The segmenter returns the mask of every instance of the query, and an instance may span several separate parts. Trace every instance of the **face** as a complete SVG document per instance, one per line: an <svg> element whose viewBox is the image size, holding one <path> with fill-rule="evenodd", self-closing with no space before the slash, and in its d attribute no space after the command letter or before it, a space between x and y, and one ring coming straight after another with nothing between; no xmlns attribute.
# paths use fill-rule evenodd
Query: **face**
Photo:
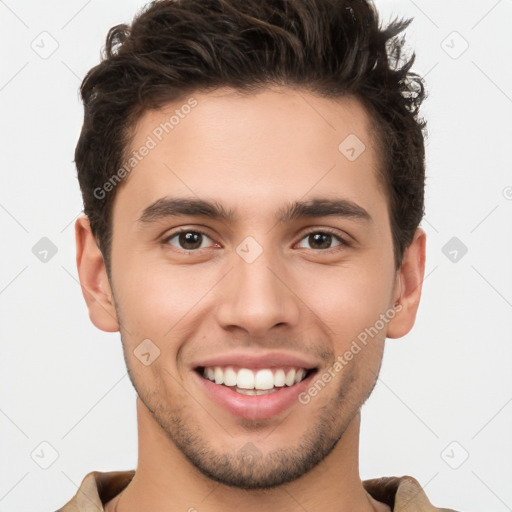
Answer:
<svg viewBox="0 0 512 512"><path fill-rule="evenodd" d="M158 111L147 112L138 123L130 151L152 144L116 192L113 213L111 292L129 374L141 400L171 441L203 474L228 485L250 488L275 486L303 475L331 452L373 389L381 363L385 339L400 313L392 309L400 292L394 262L386 193L378 177L379 162L368 116L358 100L347 98L337 101L283 88L245 96L227 88L193 96L193 108L182 108L187 100ZM177 109L179 113L171 129L165 124Z"/></svg>

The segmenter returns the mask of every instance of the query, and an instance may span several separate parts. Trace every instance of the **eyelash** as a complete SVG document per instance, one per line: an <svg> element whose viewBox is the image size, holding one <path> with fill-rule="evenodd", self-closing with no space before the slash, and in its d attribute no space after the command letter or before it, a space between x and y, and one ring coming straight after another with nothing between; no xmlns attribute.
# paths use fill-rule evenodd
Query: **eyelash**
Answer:
<svg viewBox="0 0 512 512"><path fill-rule="evenodd" d="M330 251L340 250L344 247L350 247L351 244L344 238L332 230L327 228L322 229L314 229L304 234L299 241L301 241L313 234L324 234L332 236L335 239L340 242L339 245L326 249L309 249L320 253L324 252L326 253ZM199 234L208 238L211 239L205 232L199 230L189 229L181 229L171 234L162 240L162 244L169 245L169 241L183 233L192 233ZM175 249L184 253L189 253L198 252L206 248L192 249L183 249L173 246Z"/></svg>

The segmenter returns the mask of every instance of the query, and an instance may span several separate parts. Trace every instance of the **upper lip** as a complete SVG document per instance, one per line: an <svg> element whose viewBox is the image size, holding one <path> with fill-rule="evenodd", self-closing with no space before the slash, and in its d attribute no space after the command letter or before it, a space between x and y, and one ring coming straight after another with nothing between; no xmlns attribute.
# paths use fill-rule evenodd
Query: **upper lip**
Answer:
<svg viewBox="0 0 512 512"><path fill-rule="evenodd" d="M294 367L308 369L306 370L317 368L319 363L311 360L299 355L281 352L268 352L264 353L244 352L231 352L223 354L218 354L195 362L192 366L195 370L199 367L213 367L236 366L251 369L258 369L274 367Z"/></svg>

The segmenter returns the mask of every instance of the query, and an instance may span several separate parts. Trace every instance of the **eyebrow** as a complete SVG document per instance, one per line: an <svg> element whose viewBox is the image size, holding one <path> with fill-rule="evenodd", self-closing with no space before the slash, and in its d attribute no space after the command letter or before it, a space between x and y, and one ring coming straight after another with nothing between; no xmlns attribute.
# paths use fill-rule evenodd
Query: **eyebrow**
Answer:
<svg viewBox="0 0 512 512"><path fill-rule="evenodd" d="M279 210L277 218L279 222L289 222L299 218L309 218L331 216L336 216L366 221L371 221L373 220L368 211L354 202L346 199L313 199L307 202L301 201L294 202L289 205L284 207Z"/></svg>
<svg viewBox="0 0 512 512"><path fill-rule="evenodd" d="M202 216L224 221L233 221L235 217L233 210L227 210L220 204L214 201L213 202L192 198L178 198L164 197L156 201L144 209L138 221L144 223L154 222L169 217L184 215L191 216Z"/></svg>
<svg viewBox="0 0 512 512"><path fill-rule="evenodd" d="M233 210L227 210L219 203L215 201L208 201L196 198L179 198L165 197L159 199L144 209L138 221L142 223L149 223L176 216L199 216L226 222L233 222L238 219ZM310 218L330 216L336 216L358 220L369 221L373 220L369 213L362 207L352 201L345 199L329 199L321 198L307 201L295 201L279 209L277 213L277 221L282 222L290 222L299 218Z"/></svg>

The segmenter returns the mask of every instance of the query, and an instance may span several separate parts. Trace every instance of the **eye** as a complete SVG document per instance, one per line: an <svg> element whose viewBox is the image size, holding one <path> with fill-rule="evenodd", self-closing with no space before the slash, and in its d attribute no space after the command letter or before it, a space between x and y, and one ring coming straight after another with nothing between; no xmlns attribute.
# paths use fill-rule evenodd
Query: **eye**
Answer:
<svg viewBox="0 0 512 512"><path fill-rule="evenodd" d="M191 251L201 249L211 245L206 243L206 241L213 242L210 237L200 231L186 230L182 230L175 233L166 238L163 242L165 244L169 244L182 250Z"/></svg>
<svg viewBox="0 0 512 512"><path fill-rule="evenodd" d="M304 240L311 245L309 247L305 247L318 250L327 250L335 247L348 245L348 243L339 236L329 232L330 231L315 231L307 234L299 243L299 247L303 247L305 246L300 245ZM333 247L332 243L334 242L338 242Z"/></svg>

